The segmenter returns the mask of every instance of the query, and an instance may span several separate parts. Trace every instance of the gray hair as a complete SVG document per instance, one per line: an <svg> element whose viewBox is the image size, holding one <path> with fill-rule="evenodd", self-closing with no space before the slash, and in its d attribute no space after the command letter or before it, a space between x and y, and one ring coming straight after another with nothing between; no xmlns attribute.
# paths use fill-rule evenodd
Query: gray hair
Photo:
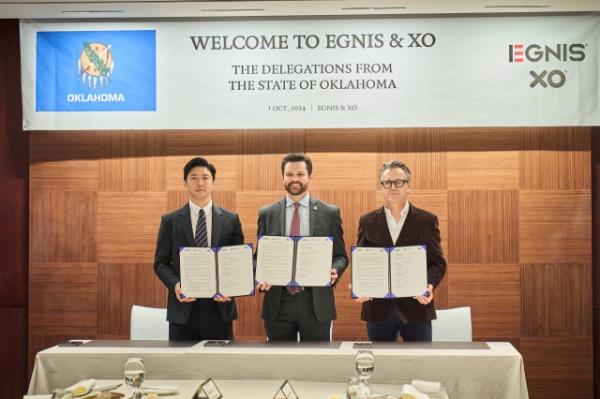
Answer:
<svg viewBox="0 0 600 399"><path fill-rule="evenodd" d="M387 162L382 165L380 169L379 174L380 181L381 181L383 173L387 170L389 169L398 168L404 171L404 172L409 183L411 180L411 172L407 165L400 161L396 160L392 160Z"/></svg>

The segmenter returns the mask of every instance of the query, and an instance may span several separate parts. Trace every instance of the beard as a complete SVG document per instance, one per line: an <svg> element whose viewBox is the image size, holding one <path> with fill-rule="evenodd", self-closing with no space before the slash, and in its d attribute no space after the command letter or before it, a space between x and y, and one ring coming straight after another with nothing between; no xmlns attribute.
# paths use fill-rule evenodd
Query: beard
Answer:
<svg viewBox="0 0 600 399"><path fill-rule="evenodd" d="M297 196L305 192L308 188L308 184L303 184L299 182L291 182L284 186L286 191L291 195Z"/></svg>

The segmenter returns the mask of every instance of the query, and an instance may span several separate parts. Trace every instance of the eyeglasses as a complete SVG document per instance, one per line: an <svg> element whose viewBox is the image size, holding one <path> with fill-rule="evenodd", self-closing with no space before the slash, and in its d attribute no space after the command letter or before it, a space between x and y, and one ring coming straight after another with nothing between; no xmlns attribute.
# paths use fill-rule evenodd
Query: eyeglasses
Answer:
<svg viewBox="0 0 600 399"><path fill-rule="evenodd" d="M392 186L395 186L397 188L401 188L410 181L406 180L393 180L395 181L388 180L384 180L386 181L381 181L381 184L383 188L388 189L392 188Z"/></svg>

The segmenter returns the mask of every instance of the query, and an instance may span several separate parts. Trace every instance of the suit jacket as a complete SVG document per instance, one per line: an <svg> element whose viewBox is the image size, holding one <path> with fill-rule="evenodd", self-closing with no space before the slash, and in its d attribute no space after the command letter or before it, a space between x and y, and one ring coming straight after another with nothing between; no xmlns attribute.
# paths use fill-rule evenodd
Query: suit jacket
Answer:
<svg viewBox="0 0 600 399"><path fill-rule="evenodd" d="M169 291L167 303L167 321L182 324L187 323L192 313L192 303L180 303L176 298L174 292L175 285L180 282L180 263L179 252L181 247L195 247L191 220L189 203L178 210L162 216L157 241L154 268L156 274ZM239 245L244 243L244 238L239 218L237 214L219 207L213 203L212 214L211 246ZM227 303L216 303L223 321L228 322L237 318L237 312L234 299ZM198 299L212 302L212 299Z"/></svg>
<svg viewBox="0 0 600 399"><path fill-rule="evenodd" d="M338 282L348 263L348 258L346 254L339 208L310 197L309 202L309 224L311 236L333 236L333 252L332 267L338 271ZM285 214L286 198L260 209L258 221L258 237L265 235L280 236L285 236ZM332 287L312 287L314 315L319 322L330 321L337 318L333 291ZM266 292L263 304L262 315L263 319L271 321L275 319L279 312L280 303L283 287L279 286L273 286Z"/></svg>
<svg viewBox="0 0 600 399"><path fill-rule="evenodd" d="M438 220L435 215L410 204L409 211L397 241L393 243L387 224L384 208L380 208L362 216L359 221L358 240L357 246L374 247L408 246L425 244L427 253L427 272L428 284L432 284L435 289L444 276L446 269L446 262L443 257ZM383 321L389 313L389 306L393 304L397 307L400 318L406 324L421 324L436 318L435 308L433 299L428 305L422 305L411 297L390 299L375 298L371 301L364 302L362 306L361 319L367 321Z"/></svg>

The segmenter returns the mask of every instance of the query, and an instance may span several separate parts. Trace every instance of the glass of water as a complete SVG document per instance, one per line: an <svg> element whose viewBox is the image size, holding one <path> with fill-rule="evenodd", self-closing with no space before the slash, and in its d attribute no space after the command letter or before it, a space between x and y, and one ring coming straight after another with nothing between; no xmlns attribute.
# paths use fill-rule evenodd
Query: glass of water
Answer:
<svg viewBox="0 0 600 399"><path fill-rule="evenodd" d="M131 387L132 391L132 398L136 399L141 396L139 393L139 389L142 384L144 380L145 374L145 368L143 362L141 358L128 358L125 364L124 369L125 382L127 386Z"/></svg>
<svg viewBox="0 0 600 399"><path fill-rule="evenodd" d="M368 379L370 378L374 370L374 358L373 354L371 350L359 350L356 355L355 360L355 366L358 378L366 384Z"/></svg>

